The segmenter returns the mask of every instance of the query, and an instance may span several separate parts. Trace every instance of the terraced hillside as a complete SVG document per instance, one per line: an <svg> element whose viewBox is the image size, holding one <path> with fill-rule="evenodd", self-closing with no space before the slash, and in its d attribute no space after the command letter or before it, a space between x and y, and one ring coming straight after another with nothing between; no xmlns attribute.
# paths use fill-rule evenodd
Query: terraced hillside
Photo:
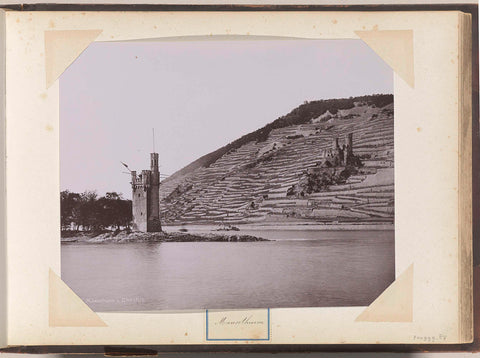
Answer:
<svg viewBox="0 0 480 358"><path fill-rule="evenodd" d="M162 182L160 187L162 218L165 224L196 223L238 224L243 223L276 223L299 222L337 224L393 224L394 218L394 147L393 97L389 96L380 108L370 101L353 101L351 108L326 110L300 124L286 124L282 126L271 126L260 140L246 140L221 152L217 151L212 161L212 156L193 163ZM287 195L287 189L299 182L300 177L310 168L317 166L324 150L331 148L333 139L338 137L341 144L348 133L353 133L353 153L361 158L363 166L342 185L335 184L322 191L304 195Z"/></svg>

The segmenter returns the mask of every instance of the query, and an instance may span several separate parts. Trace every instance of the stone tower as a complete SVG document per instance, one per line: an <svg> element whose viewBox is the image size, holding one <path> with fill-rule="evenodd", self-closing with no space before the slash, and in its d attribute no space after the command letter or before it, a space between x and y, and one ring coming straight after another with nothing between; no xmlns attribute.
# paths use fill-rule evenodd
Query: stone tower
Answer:
<svg viewBox="0 0 480 358"><path fill-rule="evenodd" d="M158 163L159 153L150 153L150 170L142 170L141 174L137 176L136 171L131 171L132 199L133 230L136 230L146 232L158 232L162 231L160 219L159 200L159 195L160 177Z"/></svg>
<svg viewBox="0 0 480 358"><path fill-rule="evenodd" d="M353 153L353 133L350 133L346 136L345 141L346 145L345 162L346 165L353 165L354 156Z"/></svg>

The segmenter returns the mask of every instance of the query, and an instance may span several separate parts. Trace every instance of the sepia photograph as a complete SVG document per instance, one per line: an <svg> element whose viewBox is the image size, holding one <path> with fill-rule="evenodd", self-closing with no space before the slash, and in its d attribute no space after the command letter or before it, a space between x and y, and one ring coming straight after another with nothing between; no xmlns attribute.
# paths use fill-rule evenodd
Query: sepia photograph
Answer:
<svg viewBox="0 0 480 358"><path fill-rule="evenodd" d="M392 69L362 40L314 40L244 36L243 37L175 38L158 41L93 42L60 77L61 278L94 311L150 311L222 309L369 306L395 279L394 95Z"/></svg>

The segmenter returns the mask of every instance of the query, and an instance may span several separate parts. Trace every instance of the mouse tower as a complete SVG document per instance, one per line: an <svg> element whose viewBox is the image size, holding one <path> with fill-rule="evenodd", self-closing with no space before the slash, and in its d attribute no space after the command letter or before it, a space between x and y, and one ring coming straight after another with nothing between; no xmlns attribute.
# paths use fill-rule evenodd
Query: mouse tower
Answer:
<svg viewBox="0 0 480 358"><path fill-rule="evenodd" d="M132 199L132 206L133 228L134 230L146 232L158 232L162 231L160 218L159 201L159 188L160 184L159 163L159 154L155 152L150 153L150 170L142 170L141 174L137 175L136 171L131 171Z"/></svg>

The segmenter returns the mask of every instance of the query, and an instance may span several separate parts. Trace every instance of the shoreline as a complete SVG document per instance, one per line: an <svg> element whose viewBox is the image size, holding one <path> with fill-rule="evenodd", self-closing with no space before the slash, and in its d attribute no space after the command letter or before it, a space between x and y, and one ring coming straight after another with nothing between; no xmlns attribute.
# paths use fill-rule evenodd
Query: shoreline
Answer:
<svg viewBox="0 0 480 358"><path fill-rule="evenodd" d="M329 224L307 223L300 223L297 222L293 223L280 223L282 224L272 223L244 224L231 224L240 230L236 232L249 231L260 231L264 230L287 231L394 231L395 227L394 224ZM219 224L187 224L185 225L163 225L164 230L173 230L177 231L181 229L185 229L193 231L208 231L219 232L218 229L223 225ZM223 232L230 232L228 229Z"/></svg>

